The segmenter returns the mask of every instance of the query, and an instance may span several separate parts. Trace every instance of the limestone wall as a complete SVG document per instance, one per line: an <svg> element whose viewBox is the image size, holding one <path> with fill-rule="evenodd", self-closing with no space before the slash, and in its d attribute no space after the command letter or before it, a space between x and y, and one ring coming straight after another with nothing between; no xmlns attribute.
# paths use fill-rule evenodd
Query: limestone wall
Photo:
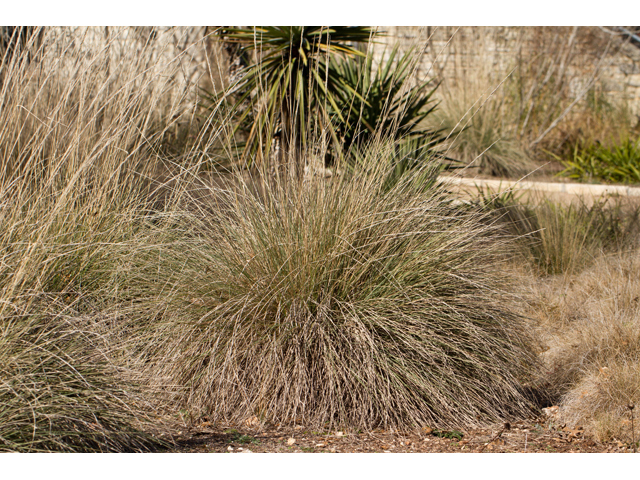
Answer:
<svg viewBox="0 0 640 480"><path fill-rule="evenodd" d="M596 72L598 87L614 99L628 101L636 115L640 113L640 48L632 45L622 36L598 27L427 27L377 27L387 33L374 48L374 55L380 60L384 51L397 42L403 50L413 47L422 53L422 60L418 66L418 78L433 77L447 85L477 79L497 85L509 74L515 75L535 65L541 66L540 71L563 77L570 95L579 96ZM148 68L167 75L177 91L185 92L203 81L211 80L212 72L211 42L203 39L212 28L197 27L48 27L49 59L64 55L63 49L75 48L87 58L106 48L109 52L109 64L102 74L113 72L127 56L144 51L148 59ZM535 81L543 82L544 77Z"/></svg>
<svg viewBox="0 0 640 480"><path fill-rule="evenodd" d="M113 88L123 88L122 81L161 90L169 103L180 104L182 110L189 109L196 103L193 93L207 71L207 57L204 38L206 32L204 27L46 27L40 36L40 51L38 61L46 71L55 72L56 78L71 81L82 72L89 72L96 80L96 84L101 86L103 94Z"/></svg>
<svg viewBox="0 0 640 480"><path fill-rule="evenodd" d="M380 59L385 49L397 42L402 49L415 48L423 53L423 59L419 66L419 77L434 77L448 84L482 78L497 84L510 73L515 74L533 66L546 64L543 72L565 77L569 94L575 96L580 95L595 73L598 87L614 99L629 102L635 114L640 114L640 49L630 43L627 37L610 29L595 27L377 27L386 32L385 40L375 48L375 55Z"/></svg>

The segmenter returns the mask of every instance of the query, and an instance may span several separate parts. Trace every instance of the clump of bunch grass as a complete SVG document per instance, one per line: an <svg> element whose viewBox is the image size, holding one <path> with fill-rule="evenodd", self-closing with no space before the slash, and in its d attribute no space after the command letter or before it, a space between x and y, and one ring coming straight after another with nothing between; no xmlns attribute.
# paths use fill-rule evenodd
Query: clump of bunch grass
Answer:
<svg viewBox="0 0 640 480"><path fill-rule="evenodd" d="M596 202L591 207L583 203L577 203L573 202L567 205L543 200L531 209L531 225L526 229L532 234L528 242L534 264L544 274L572 273L590 264L602 250L615 243L619 236L617 230L620 225L602 203Z"/></svg>
<svg viewBox="0 0 640 480"><path fill-rule="evenodd" d="M162 313L147 324L159 332L148 375L174 387L178 406L215 420L236 421L253 416L285 423L299 421L309 425L330 423L355 427L431 425L442 426L471 425L529 413L531 406L522 386L535 362L524 320L509 309L498 258L506 246L493 229L480 221L481 213L459 210L441 188L426 180L433 174L425 166L388 185L388 161L379 161L391 152L372 149L366 167L352 175L306 182L262 177L258 189L236 176L236 187L212 188L212 204L181 219L173 217L179 235L157 255L163 265L145 273L173 287L164 290Z"/></svg>
<svg viewBox="0 0 640 480"><path fill-rule="evenodd" d="M152 420L144 410L149 406L140 398L141 391L134 383L125 380L125 376L110 362L106 353L109 347L89 326L86 318L79 315L63 314L47 315L47 307L41 306L41 311L32 315L25 314L5 315L1 316L2 332L0 344L0 451L34 452L43 451L84 452L104 452L151 451L169 444L153 435Z"/></svg>
<svg viewBox="0 0 640 480"><path fill-rule="evenodd" d="M516 178L529 173L535 168L535 164L531 161L517 136L517 119L514 118L508 95L499 89L501 85L490 87L479 82L465 82L449 88L445 83L442 89L442 100L431 119L432 125L448 133L450 141L450 155L459 158L473 167L477 167L481 173L497 176Z"/></svg>
<svg viewBox="0 0 640 480"><path fill-rule="evenodd" d="M552 278L548 283L535 282L529 315L538 319L540 335L547 348L542 358L545 366L541 380L553 401L561 406L561 421L571 425L581 425L599 441L607 441L614 437L624 441L632 440L628 405L640 402L639 374L640 342L640 281L637 274L639 263L638 251L609 256L601 256L591 267L576 275Z"/></svg>
<svg viewBox="0 0 640 480"><path fill-rule="evenodd" d="M504 233L517 237L523 255L538 273L545 275L568 274L575 273L588 266L603 252L616 252L626 250L637 246L637 237L640 232L640 209L631 203L617 198L594 199L590 204L585 198L565 203L533 195L526 201L522 200L522 194L518 195L512 191L497 193L488 190L481 193L478 203L486 210L493 212L493 216L504 226Z"/></svg>
<svg viewBox="0 0 640 480"><path fill-rule="evenodd" d="M161 443L147 432L154 430L132 376L124 375L126 339L111 335L107 323L98 320L131 299L120 282L119 271L128 267L127 256L143 245L142 234L148 213L153 207L154 188L149 178L160 164L153 153L164 129L180 106L167 79L147 67L158 52L149 43L135 51L115 49L121 39L116 32L105 48L83 43L89 35L72 37L65 29L36 30L9 54L3 56L0 65L0 196L0 414L0 449L23 451L141 451L155 448ZM117 57L119 70L109 72L108 64Z"/></svg>

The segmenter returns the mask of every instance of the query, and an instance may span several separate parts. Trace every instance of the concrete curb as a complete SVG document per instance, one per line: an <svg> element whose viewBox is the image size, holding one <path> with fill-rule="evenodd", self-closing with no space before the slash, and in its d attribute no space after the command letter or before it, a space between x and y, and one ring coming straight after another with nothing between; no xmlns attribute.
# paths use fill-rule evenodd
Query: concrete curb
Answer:
<svg viewBox="0 0 640 480"><path fill-rule="evenodd" d="M614 185L604 185L584 184L517 181L475 179L445 176L440 176L439 180L446 184L475 187L487 187L496 191L512 189L522 189L581 195L601 196L603 195L626 196L640 196L640 188Z"/></svg>

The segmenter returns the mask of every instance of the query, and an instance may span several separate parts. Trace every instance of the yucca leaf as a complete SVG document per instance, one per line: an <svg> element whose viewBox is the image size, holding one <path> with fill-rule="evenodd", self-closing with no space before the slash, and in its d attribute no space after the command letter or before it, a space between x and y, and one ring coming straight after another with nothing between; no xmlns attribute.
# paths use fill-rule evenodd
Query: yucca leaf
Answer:
<svg viewBox="0 0 640 480"><path fill-rule="evenodd" d="M368 41L376 33L367 27L346 27L294 26L268 27L241 28L228 27L219 31L224 40L239 44L242 52L256 51L259 60L243 71L243 78L229 89L228 96L236 96L235 107L241 120L238 130L250 119L255 123L248 128L248 138L245 148L245 159L247 152L255 152L258 145L271 145L270 141L260 137L272 135L283 122L290 123L282 128L304 145L309 124L308 114L315 115L314 121L325 121L327 117L324 113L316 116L316 106L323 112L325 102L335 109L337 105L335 76L331 71L331 65L326 61L336 55L347 56L363 55L348 42ZM258 118L264 115L272 115L270 122ZM327 78L323 80L318 73L323 68ZM266 103L269 107L265 109L258 106Z"/></svg>

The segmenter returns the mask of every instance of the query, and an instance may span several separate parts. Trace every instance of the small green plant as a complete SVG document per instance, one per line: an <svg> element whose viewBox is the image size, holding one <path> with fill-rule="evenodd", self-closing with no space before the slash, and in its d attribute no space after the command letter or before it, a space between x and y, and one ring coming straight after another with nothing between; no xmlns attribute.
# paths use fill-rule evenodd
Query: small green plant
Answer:
<svg viewBox="0 0 640 480"><path fill-rule="evenodd" d="M259 440L252 436L240 433L237 429L227 429L224 433L230 436L228 441L229 443L250 444L248 443L254 444L258 444Z"/></svg>
<svg viewBox="0 0 640 480"><path fill-rule="evenodd" d="M454 440L458 441L462 440L462 439L464 435L463 433L457 430L444 430L434 429L432 433L432 435L442 438L445 438Z"/></svg>
<svg viewBox="0 0 640 480"><path fill-rule="evenodd" d="M582 148L577 142L574 148L573 156L569 161L552 154L552 156L561 162L565 168L559 175L583 181L602 181L610 183L640 183L640 140L632 141L629 137L620 142L608 145L597 143Z"/></svg>

